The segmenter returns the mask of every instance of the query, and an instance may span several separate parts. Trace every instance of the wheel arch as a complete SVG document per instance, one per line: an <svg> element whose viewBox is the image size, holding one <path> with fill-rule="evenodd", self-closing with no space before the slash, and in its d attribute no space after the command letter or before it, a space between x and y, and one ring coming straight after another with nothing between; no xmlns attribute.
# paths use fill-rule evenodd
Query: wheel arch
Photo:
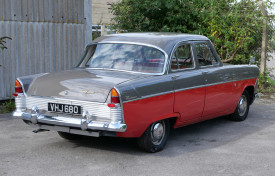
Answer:
<svg viewBox="0 0 275 176"><path fill-rule="evenodd" d="M254 86L248 85L250 86L248 86L243 90L246 91L247 91L249 95L249 105L251 105L253 101L254 95L254 88L255 90Z"/></svg>
<svg viewBox="0 0 275 176"><path fill-rule="evenodd" d="M137 138L141 137L148 127L155 122L163 120L169 120L170 127L173 128L177 121L179 121L180 117L180 114L178 113L171 113L169 114L153 118L145 122L145 120L143 123L133 127L131 131L130 132L128 128L126 131L127 132L118 132L115 134L119 137L131 137ZM135 129L137 130L132 130ZM171 126L172 125L174 126Z"/></svg>
<svg viewBox="0 0 275 176"><path fill-rule="evenodd" d="M149 124L148 122L147 129L152 123L162 120L168 120L171 128L174 128L175 125L178 120L180 120L180 114L178 113L175 113L165 116L160 117L152 119L152 122L151 120Z"/></svg>

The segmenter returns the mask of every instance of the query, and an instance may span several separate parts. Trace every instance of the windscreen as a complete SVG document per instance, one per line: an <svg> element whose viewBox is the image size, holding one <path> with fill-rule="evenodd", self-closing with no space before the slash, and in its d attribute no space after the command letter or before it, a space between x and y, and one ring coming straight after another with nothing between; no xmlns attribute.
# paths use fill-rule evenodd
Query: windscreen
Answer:
<svg viewBox="0 0 275 176"><path fill-rule="evenodd" d="M94 45L87 46L84 57L80 65L90 68L105 69L109 69L129 71L149 73L162 73L164 65L165 59L165 55L159 50L155 48L146 46L130 44L98 44Z"/></svg>

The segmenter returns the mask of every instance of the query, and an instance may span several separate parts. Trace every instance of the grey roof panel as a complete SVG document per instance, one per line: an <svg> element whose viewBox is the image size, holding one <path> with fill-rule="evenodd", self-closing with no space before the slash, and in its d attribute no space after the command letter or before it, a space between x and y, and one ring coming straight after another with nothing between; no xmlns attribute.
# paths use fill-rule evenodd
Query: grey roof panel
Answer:
<svg viewBox="0 0 275 176"><path fill-rule="evenodd" d="M182 41L203 40L210 40L206 37L201 35L188 34L174 33L121 33L119 34L105 35L94 40L93 43L115 42L132 42L148 44L156 46L162 49L169 55L171 51L175 44Z"/></svg>

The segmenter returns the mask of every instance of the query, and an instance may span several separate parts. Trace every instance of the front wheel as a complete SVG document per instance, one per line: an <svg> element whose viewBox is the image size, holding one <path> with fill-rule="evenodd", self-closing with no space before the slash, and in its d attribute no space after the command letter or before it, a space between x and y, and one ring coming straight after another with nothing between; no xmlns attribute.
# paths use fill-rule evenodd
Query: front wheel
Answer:
<svg viewBox="0 0 275 176"><path fill-rule="evenodd" d="M164 148L167 141L168 136L170 131L170 127L169 122L168 120L163 120L155 122L148 127L144 133L137 141L138 141L138 145L144 150L152 153L160 151Z"/></svg>
<svg viewBox="0 0 275 176"><path fill-rule="evenodd" d="M237 106L235 112L231 115L231 119L235 121L244 121L247 117L249 110L249 103L250 101L248 92L245 89L244 91L240 98Z"/></svg>

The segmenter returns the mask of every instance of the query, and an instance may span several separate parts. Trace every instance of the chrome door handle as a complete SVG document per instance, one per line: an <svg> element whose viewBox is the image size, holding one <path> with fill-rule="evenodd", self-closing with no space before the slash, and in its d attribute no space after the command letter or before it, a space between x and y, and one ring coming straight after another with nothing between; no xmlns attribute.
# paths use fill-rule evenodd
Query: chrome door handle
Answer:
<svg viewBox="0 0 275 176"><path fill-rule="evenodd" d="M203 70L202 75L206 75L208 72L209 71L204 71Z"/></svg>
<svg viewBox="0 0 275 176"><path fill-rule="evenodd" d="M179 75L174 75L176 76L172 76L172 80L174 80L178 78L179 77L181 76Z"/></svg>

